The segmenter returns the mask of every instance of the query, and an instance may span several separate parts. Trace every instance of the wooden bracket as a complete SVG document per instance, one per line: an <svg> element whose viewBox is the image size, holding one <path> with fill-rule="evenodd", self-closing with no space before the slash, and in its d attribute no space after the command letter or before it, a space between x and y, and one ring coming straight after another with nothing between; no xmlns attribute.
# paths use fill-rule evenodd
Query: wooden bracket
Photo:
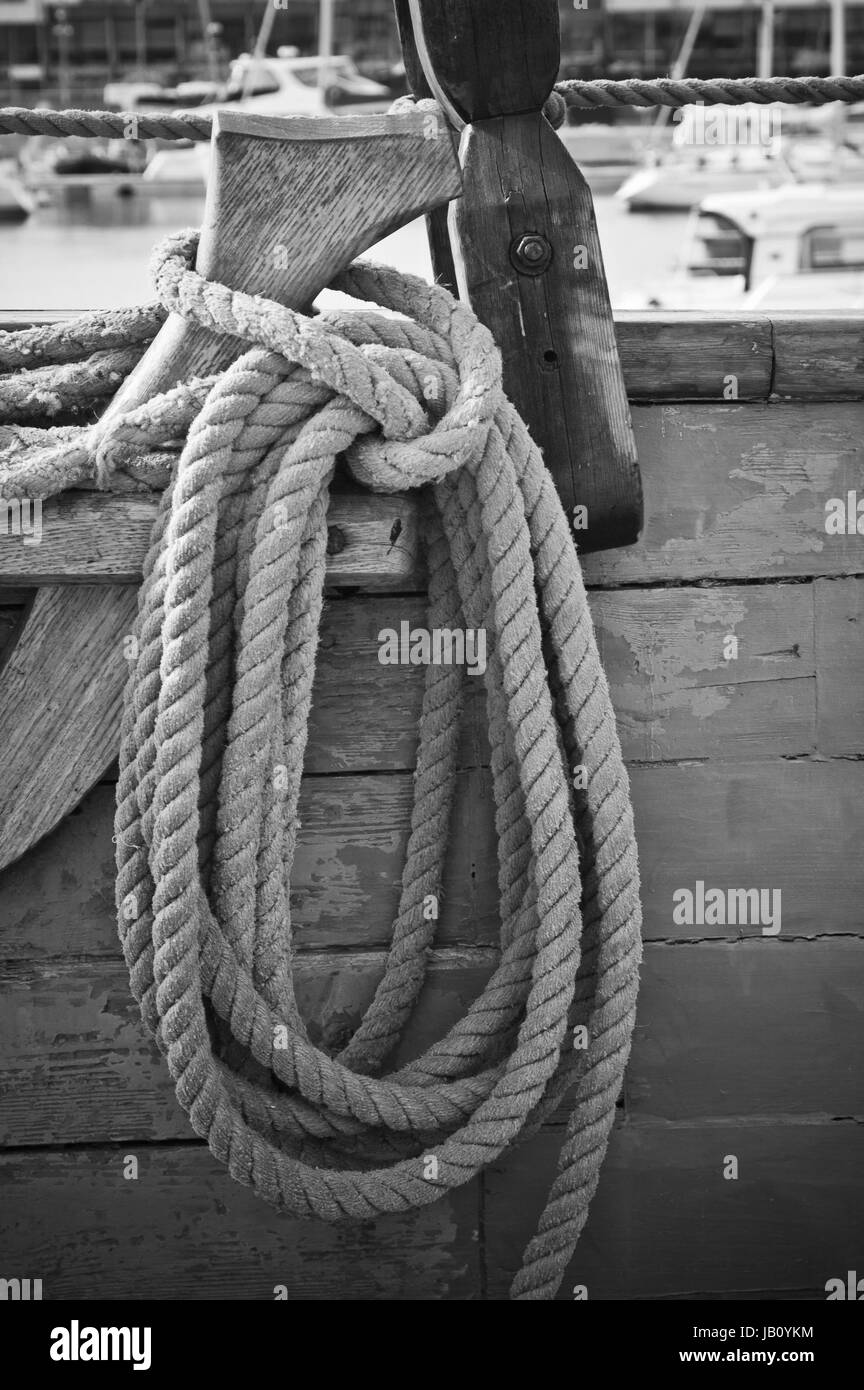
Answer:
<svg viewBox="0 0 864 1390"><path fill-rule="evenodd" d="M642 526L642 492L635 444L590 188L541 111L554 86L560 60L558 0L395 0L408 75L417 96L435 95L460 133L463 196L448 212L449 247L444 245L441 214L432 214L430 231L436 272L445 283L452 282L494 335L503 355L505 388L541 449L573 526L580 551L596 551L634 543Z"/></svg>
<svg viewBox="0 0 864 1390"><path fill-rule="evenodd" d="M430 121L419 113L331 118L273 117L220 109L214 117L211 168L196 267L203 277L304 310L340 269L383 237L430 209L458 197L462 188L459 167L446 126L430 134ZM104 422L190 377L223 370L246 349L242 341L213 334L172 314L143 358L102 416Z"/></svg>
<svg viewBox="0 0 864 1390"><path fill-rule="evenodd" d="M437 205L457 197L461 188L459 166L448 130L419 113L337 119L275 118L219 111L214 119L213 160L196 266L204 277L299 308L306 308L342 267L385 235ZM15 752L0 790L0 869L17 857L69 812L116 756L122 695L127 669L122 651L135 617L135 591L113 585L98 590L49 585L39 590L13 652L0 669L0 721ZM96 426L193 376L222 370L246 350L242 340L209 332L173 314ZM86 546L91 557L101 549L90 532ZM34 676L41 681L40 698L34 698ZM153 518L145 504L147 532Z"/></svg>

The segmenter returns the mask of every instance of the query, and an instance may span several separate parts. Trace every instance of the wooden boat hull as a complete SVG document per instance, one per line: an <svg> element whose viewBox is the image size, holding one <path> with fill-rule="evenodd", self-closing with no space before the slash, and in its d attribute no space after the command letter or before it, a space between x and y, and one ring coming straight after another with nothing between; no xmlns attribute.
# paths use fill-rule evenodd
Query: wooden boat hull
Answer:
<svg viewBox="0 0 864 1390"><path fill-rule="evenodd" d="M560 1297L585 1284L590 1299L824 1300L826 1282L855 1268L862 1247L860 1009L864 976L862 816L864 801L864 533L826 531L826 502L864 496L862 319L628 316L616 323L646 492L646 529L638 546L585 558L593 612L630 770L642 867L646 949L636 1040L616 1129L588 1224ZM3 1251L8 1270L43 1278L47 1298L271 1299L279 1286L293 1299L502 1299L553 1173L561 1120L481 1179L424 1211L363 1226L326 1227L281 1217L231 1181L187 1128L162 1061L137 1018L116 937L113 902L112 780L109 772L68 816L0 875L0 945L7 1007L0 1015L0 1180L16 1200ZM332 506L333 546L307 757L294 892L301 998L318 1042L336 1046L374 988L395 907L407 831L422 671L378 664L377 632L422 620L424 583L413 498L342 496ZM496 933L496 868L484 706L479 690L468 698L444 921L409 1047L423 1047L463 1011L492 966ZM34 586L114 585L133 591L153 509L147 500L82 493L45 506L41 546L0 539L0 633L12 643L23 602ZM777 933L704 911L708 890L780 889L783 917ZM676 921L676 894L702 884L702 911Z"/></svg>

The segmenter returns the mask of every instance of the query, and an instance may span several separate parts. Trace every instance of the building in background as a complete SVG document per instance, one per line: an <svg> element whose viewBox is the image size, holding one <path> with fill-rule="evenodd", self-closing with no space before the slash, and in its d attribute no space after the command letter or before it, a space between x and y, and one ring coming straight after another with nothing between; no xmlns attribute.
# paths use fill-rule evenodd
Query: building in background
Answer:
<svg viewBox="0 0 864 1390"><path fill-rule="evenodd" d="M771 73L789 75L825 75L837 70L837 59L832 64L832 10L845 11L845 56L841 59L846 73L864 70L864 0L822 0L817 5L803 0L776 0L770 8L758 0L712 0L704 9L686 74L701 78L751 76L759 72L765 20L773 9L773 50L770 55ZM604 0L592 14L592 0L584 12L569 3L561 6L564 63L572 67L571 76L652 77L668 75L678 56L695 6L685 0ZM584 26L586 42L579 43Z"/></svg>
<svg viewBox="0 0 864 1390"><path fill-rule="evenodd" d="M232 57L251 48L265 9L261 0L66 0L65 6L39 0L0 0L0 102L100 104L104 82L133 74L169 82L211 75ZM694 6L673 0L561 0L563 74L569 77L668 75L679 51ZM694 76L743 76L756 72L762 3L755 0L716 0L704 14L687 71ZM792 74L827 73L831 67L831 0L816 4L786 0L774 9L773 71ZM400 56L391 0L335 0L334 51L351 54L365 71L380 78L393 70ZM283 0L277 5L269 50L288 44L307 54L316 51L319 0ZM864 0L846 0L846 72L864 70Z"/></svg>
<svg viewBox="0 0 864 1390"><path fill-rule="evenodd" d="M33 105L35 101L56 101L61 88L74 105L101 105L104 82L132 74L168 82L210 76L217 67L225 73L229 59L252 48L266 6L246 0L68 0L62 5L47 4L44 0L0 0L0 104ZM351 53L364 66L386 70L398 63L400 52L391 0L335 0L335 51ZM301 53L315 53L318 33L319 0L287 0L276 6L269 51L283 45L297 47Z"/></svg>

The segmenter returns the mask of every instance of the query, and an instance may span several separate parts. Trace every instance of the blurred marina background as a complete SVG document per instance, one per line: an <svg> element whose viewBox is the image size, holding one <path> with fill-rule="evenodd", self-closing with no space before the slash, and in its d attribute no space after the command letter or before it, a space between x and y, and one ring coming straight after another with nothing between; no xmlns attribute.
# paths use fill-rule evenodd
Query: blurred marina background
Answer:
<svg viewBox="0 0 864 1390"><path fill-rule="evenodd" d="M681 111L571 112L560 134L592 186L613 304L617 309L860 309L864 304L864 107L837 104L821 107L689 107ZM84 0L55 7L38 0L0 0L0 106L105 108L139 113L187 110L209 113L221 105L270 113L341 116L360 111L385 110L406 88L391 0L257 0ZM126 139L107 141L0 136L0 303L14 311L83 310L149 298L148 252L164 233L200 223L207 172L207 146L136 140L132 124ZM864 0L827 0L814 4L716 0L710 6L648 0L561 0L562 77L837 75L864 70ZM402 269L431 274L424 226L416 223L387 240L374 254Z"/></svg>

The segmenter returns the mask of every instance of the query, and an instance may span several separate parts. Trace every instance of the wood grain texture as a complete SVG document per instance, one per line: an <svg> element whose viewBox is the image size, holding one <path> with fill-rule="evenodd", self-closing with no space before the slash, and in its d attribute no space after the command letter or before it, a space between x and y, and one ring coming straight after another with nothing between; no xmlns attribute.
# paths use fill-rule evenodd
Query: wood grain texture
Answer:
<svg viewBox="0 0 864 1390"><path fill-rule="evenodd" d="M616 334L628 396L632 402L699 399L728 400L733 389L739 401L767 400L771 391L774 366L772 323L768 317L689 312L657 313L618 312L615 316Z"/></svg>
<svg viewBox="0 0 864 1390"><path fill-rule="evenodd" d="M864 800L864 762L801 760L747 764L636 767L630 773L641 869L645 940L667 941L761 939L759 927L675 924L673 892L702 882L715 888L779 888L782 896L781 940L864 933L864 861L860 853L860 806ZM397 905L410 813L411 775L306 779L300 799L301 830L292 884L292 917L300 949L373 949L387 946ZM32 960L116 955L113 847L113 787L103 784L49 837L0 876L0 959ZM497 939L497 864L489 771L475 768L460 775L437 941L444 945L491 946Z"/></svg>
<svg viewBox="0 0 864 1390"><path fill-rule="evenodd" d="M816 690L813 639L813 597L811 585L773 585L595 591L589 596L601 658L608 679L625 759L648 762L711 757L721 760L805 753L814 749Z"/></svg>
<svg viewBox="0 0 864 1390"><path fill-rule="evenodd" d="M447 208L442 206L426 214L426 225L435 280L453 294L457 295L456 274L449 237ZM395 0L395 10L398 30L409 90L417 100L428 99L433 95L423 71L423 66L418 52L409 0Z"/></svg>
<svg viewBox="0 0 864 1390"><path fill-rule="evenodd" d="M584 569L589 583L615 587L621 584L720 577L727 580L794 575L860 573L864 567L861 537L830 536L825 533L826 502L863 485L864 459L860 407L852 404L717 405L703 404L634 408L634 421L645 492L646 525L636 546L586 558Z"/></svg>
<svg viewBox="0 0 864 1390"><path fill-rule="evenodd" d="M764 1296L825 1298L825 1281L859 1267L864 1235L864 1208L858 1199L864 1150L864 1126L850 1122L829 1125L771 1122L666 1125L624 1124L614 1132L587 1224L558 1298L572 1299L575 1284L587 1285L588 1300L685 1299L693 1295L733 1295L743 1301ZM484 1204L489 1298L504 1299L555 1168L561 1131L546 1130L485 1178ZM723 1179L724 1157L738 1156L739 1179Z"/></svg>
<svg viewBox="0 0 864 1390"><path fill-rule="evenodd" d="M0 965L5 1006L0 1015L3 1060L0 1064L0 1144L11 1146L194 1138L188 1120L175 1100L173 1084L158 1050L146 1034L117 945L112 959ZM297 963L298 996L315 1043L337 1051L368 1004L383 968L383 953L304 955ZM490 972L491 953L447 952L432 962L427 987L397 1056L406 1059L427 1047L463 1015Z"/></svg>
<svg viewBox="0 0 864 1390"><path fill-rule="evenodd" d="M139 1149L138 1180L123 1179L125 1146L115 1150L88 1149L42 1156L8 1155L0 1158L0 1223L4 1231L3 1255L6 1269L25 1269L42 1280L44 1300L273 1300L276 1286L287 1286L288 1300L466 1300L476 1296L479 1283L477 1187L473 1184L418 1212L367 1223L330 1224L298 1221L276 1211L233 1181L203 1145Z"/></svg>
<svg viewBox="0 0 864 1390"><path fill-rule="evenodd" d="M864 581L857 579L820 580L815 581L815 600L818 710L818 746L821 753L836 756L860 756L864 751Z"/></svg>
<svg viewBox="0 0 864 1390"><path fill-rule="evenodd" d="M105 771L116 756L121 698L128 671L122 643L131 631L137 608L137 592L127 586L45 587L38 590L19 635L0 669L0 723L4 732L5 755L0 793L0 868L10 863L61 821Z"/></svg>
<svg viewBox="0 0 864 1390"><path fill-rule="evenodd" d="M864 1113L864 1083L860 1069L861 1001L864 990L864 939L806 942L710 942L697 947L647 943L634 1042L625 1085L625 1112L639 1119L687 1120L747 1115L837 1117ZM0 964L4 1005L0 1021L0 1144L11 1146L164 1141L193 1137L164 1063L142 1023L117 946L113 958ZM297 960L298 1000L315 1042L334 1050L343 1045L370 999L383 967L383 952L302 953ZM405 1059L428 1047L463 1014L492 972L492 951L444 949L433 954L426 988L397 1058Z"/></svg>
<svg viewBox="0 0 864 1390"><path fill-rule="evenodd" d="M156 511L156 501L148 495L71 491L44 502L42 513L43 534L39 546L24 546L19 537L9 537L0 542L0 579L3 585L102 582L138 584ZM347 493L333 495L328 515L327 585L339 587L374 589L417 589L422 582L417 507L413 497Z"/></svg>
<svg viewBox="0 0 864 1390"><path fill-rule="evenodd" d="M577 504L587 507L587 526L579 531L580 548L586 551L630 544L638 536L642 518L642 496L633 430L619 356L592 197L585 179L543 116L537 113L481 121L465 129L460 145L465 191L449 213L450 235L460 294L491 331L502 353L504 387L542 451L569 518ZM530 233L541 237L549 252L549 263L538 273L528 273L518 260L519 241Z"/></svg>
<svg viewBox="0 0 864 1390"><path fill-rule="evenodd" d="M864 933L857 939L822 939L817 941L749 940L735 943L711 942L694 947L653 943L646 945L632 1055L625 1082L626 1110L633 1117L675 1120L750 1115L864 1116L864 1077L860 1063L864 981Z"/></svg>
<svg viewBox="0 0 864 1390"><path fill-rule="evenodd" d="M430 139L430 122L419 113L332 118L280 117L219 110L214 116L211 162L196 268L204 278L299 309L308 308L337 272L382 238L424 212L459 195L461 184L455 153L443 127ZM217 335L177 315L170 315L146 354L104 413L106 421L195 375L207 375L232 363L249 346L236 337ZM277 189L291 189L287 197L273 196Z"/></svg>
<svg viewBox="0 0 864 1390"><path fill-rule="evenodd" d="M722 760L806 753L814 749L816 690L813 627L813 592L811 584L592 591L589 598L626 759L656 761L712 756ZM381 666L378 660L380 631L425 625L425 600L418 595L336 598L324 607L306 765L314 773L400 770L414 765L425 670L412 666ZM485 694L482 677L467 676L460 765L488 765ZM723 647L730 635L738 639L738 656L727 660ZM346 707L352 710L351 722L343 718Z"/></svg>
<svg viewBox="0 0 864 1390"><path fill-rule="evenodd" d="M403 34L410 23L427 85L456 120L473 121L515 113L539 111L552 89L560 64L560 26L557 0L473 0L469 6L462 0L411 0L400 8Z"/></svg>
<svg viewBox="0 0 864 1390"><path fill-rule="evenodd" d="M799 399L826 400L861 399L864 394L864 327L860 313L850 312L846 314L794 315L776 317L772 320L775 361L773 390L781 400Z"/></svg>

